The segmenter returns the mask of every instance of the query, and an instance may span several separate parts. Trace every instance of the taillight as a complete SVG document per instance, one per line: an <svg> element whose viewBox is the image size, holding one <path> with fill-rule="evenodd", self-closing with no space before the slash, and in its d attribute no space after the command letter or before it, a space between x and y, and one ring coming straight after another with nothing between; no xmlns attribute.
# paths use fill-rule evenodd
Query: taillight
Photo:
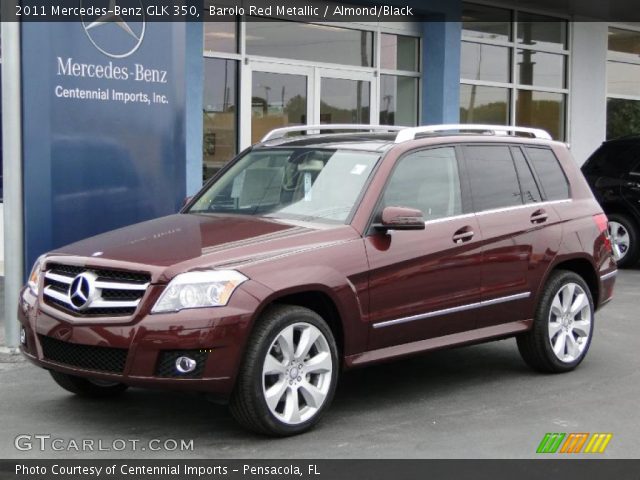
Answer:
<svg viewBox="0 0 640 480"><path fill-rule="evenodd" d="M608 219L606 214L603 213L592 216L600 233L604 235L604 241L605 247L609 252L613 252L611 240L608 227Z"/></svg>

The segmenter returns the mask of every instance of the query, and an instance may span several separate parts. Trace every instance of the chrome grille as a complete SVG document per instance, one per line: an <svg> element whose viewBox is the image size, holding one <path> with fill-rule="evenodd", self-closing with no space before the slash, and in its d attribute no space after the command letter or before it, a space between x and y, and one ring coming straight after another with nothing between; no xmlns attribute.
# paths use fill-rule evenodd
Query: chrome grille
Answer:
<svg viewBox="0 0 640 480"><path fill-rule="evenodd" d="M55 264L50 264L44 276L44 284L43 295L46 303L56 308L75 316L84 317L107 316L120 316L133 315L150 283L150 275L145 273ZM90 294L85 306L80 307L72 301L71 289L74 282L80 276L85 277Z"/></svg>

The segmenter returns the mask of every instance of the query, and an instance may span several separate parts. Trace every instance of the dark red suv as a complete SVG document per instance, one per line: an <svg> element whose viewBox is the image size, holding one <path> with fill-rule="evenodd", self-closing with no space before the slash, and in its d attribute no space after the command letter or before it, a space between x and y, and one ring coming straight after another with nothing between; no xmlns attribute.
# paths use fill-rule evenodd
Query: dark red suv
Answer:
<svg viewBox="0 0 640 480"><path fill-rule="evenodd" d="M39 258L20 297L21 349L32 362L49 370L55 381L68 391L87 396L112 396L132 386L200 391L229 400L232 413L242 425L259 432L285 436L305 431L317 422L332 400L339 371L445 347L515 336L524 361L537 370L562 373L573 369L585 358L594 332L594 312L611 299L616 273L606 218L564 144L553 141L544 131L511 127L452 125L411 128L325 125L277 129L228 165L177 214L120 229L61 248Z"/></svg>

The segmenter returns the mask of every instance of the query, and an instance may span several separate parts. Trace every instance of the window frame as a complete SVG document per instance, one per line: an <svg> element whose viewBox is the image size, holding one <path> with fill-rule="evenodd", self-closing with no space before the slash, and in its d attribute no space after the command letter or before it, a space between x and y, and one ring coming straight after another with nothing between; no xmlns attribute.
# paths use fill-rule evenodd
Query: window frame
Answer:
<svg viewBox="0 0 640 480"><path fill-rule="evenodd" d="M416 147L401 154L395 161L378 193L378 195L369 215L367 226L364 231L366 237L377 232L373 226L378 221L382 211L381 206L384 199L384 195L393 176L398 166L403 159L412 154L433 149L449 147L453 149L456 159L458 175L460 183L461 205L461 213L451 216L425 221L425 225L432 223L436 223L446 221L452 219L475 215L470 194L467 171L464 164L464 159L460 150L463 145L459 143L444 143L433 145ZM385 161L386 153L381 158L378 165ZM372 177L378 172L373 171Z"/></svg>
<svg viewBox="0 0 640 480"><path fill-rule="evenodd" d="M471 207L470 213L475 214L483 214L487 212L495 212L534 205L534 204L525 203L521 184L514 158L510 148L520 146L516 144L493 142L470 142L468 143L460 144L460 148L463 162L463 166L468 183L468 194ZM484 147L504 147L508 153L512 163L519 192L520 192L520 204L483 209L477 209L475 200L471 183L470 173L468 165L472 160L466 155L465 148ZM527 161L536 181L535 172L529 163L529 159L525 155L525 160ZM543 194L538 185L541 195Z"/></svg>
<svg viewBox="0 0 640 480"><path fill-rule="evenodd" d="M538 183L538 186L544 202L551 202L566 201L573 198L572 185L563 167L562 163L552 148L541 145L520 145L521 149ZM538 172L532 159L529 155L529 149L548 150L555 160L561 172L567 186L567 198L550 200L544 186L544 183Z"/></svg>
<svg viewBox="0 0 640 480"><path fill-rule="evenodd" d="M481 44L508 48L510 65L509 76L511 81L505 82L467 79L460 76L460 85L473 85L487 87L496 87L508 90L508 125L517 125L517 95L519 90L560 94L564 95L563 122L562 129L564 138L558 138L559 141L570 142L570 136L571 130L570 126L571 96L571 69L573 36L571 30L570 16L539 11L523 8L507 8L475 1L462 3L472 5L477 7L500 8L510 12L511 37L509 41L480 38L465 35L464 27L461 31L461 42ZM565 61L564 74L564 88L522 84L518 82L518 66L517 62L518 54L520 50L562 55ZM547 46L526 45L518 42L518 13L543 15L566 23L566 45L562 48Z"/></svg>

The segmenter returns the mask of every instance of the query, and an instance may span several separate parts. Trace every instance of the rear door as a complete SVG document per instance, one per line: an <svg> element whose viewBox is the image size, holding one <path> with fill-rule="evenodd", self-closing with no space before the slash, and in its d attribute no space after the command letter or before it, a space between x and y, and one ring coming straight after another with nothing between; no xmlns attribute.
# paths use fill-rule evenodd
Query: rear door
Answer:
<svg viewBox="0 0 640 480"><path fill-rule="evenodd" d="M467 213L463 204L463 189L459 174L459 164L454 147L446 146L411 152L400 158L390 176L376 213L378 217L385 206L399 206L420 209L426 220L425 230L373 232L364 239L370 267L370 319L371 323L370 350L437 337L473 329L476 313L470 309L480 301L480 234L475 215Z"/></svg>
<svg viewBox="0 0 640 480"><path fill-rule="evenodd" d="M465 165L468 174L474 210L477 216L482 237L482 257L481 282L483 306L477 313L477 328L533 318L533 300L536 288L559 246L561 235L561 227L555 210L546 203L531 166L519 146L482 144L463 146Z"/></svg>

